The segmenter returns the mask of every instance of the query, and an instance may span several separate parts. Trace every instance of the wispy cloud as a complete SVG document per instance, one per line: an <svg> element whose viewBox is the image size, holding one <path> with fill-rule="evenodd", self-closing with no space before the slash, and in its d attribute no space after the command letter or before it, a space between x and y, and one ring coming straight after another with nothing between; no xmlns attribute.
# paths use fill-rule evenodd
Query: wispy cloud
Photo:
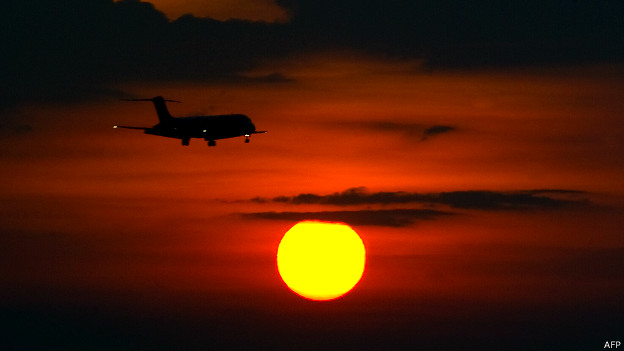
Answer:
<svg viewBox="0 0 624 351"><path fill-rule="evenodd" d="M412 140L421 141L425 141L434 136L449 133L457 130L456 127L445 125L430 125L422 123L398 122L378 120L380 121L361 121L351 122L353 121L338 123L332 122L332 126L337 126L341 128L358 129L383 133L393 133L401 135Z"/></svg>
<svg viewBox="0 0 624 351"><path fill-rule="evenodd" d="M481 190L459 191L432 193L420 193L400 191L378 192L370 192L364 187L357 187L326 195L307 193L290 196L278 196L271 198L256 197L248 201L266 205L272 203L296 206L303 205L313 205L346 207L367 206L363 209L332 211L288 211L280 212L272 211L241 214L243 217L252 219L285 220L298 221L312 219L330 221L340 221L355 225L369 225L395 227L406 227L422 220L432 220L458 213L453 210L510 211L528 211L553 210L586 206L590 204L589 200L579 197L586 193L577 190L555 189L541 189L503 192L499 191ZM384 206L399 205L404 208L384 208ZM447 209L432 209L439 206Z"/></svg>
<svg viewBox="0 0 624 351"><path fill-rule="evenodd" d="M384 209L382 210L364 210L342 211L295 212L265 212L249 213L243 214L243 217L253 219L284 220L296 221L309 220L316 220L340 222L344 222L353 225L366 225L396 227L404 227L409 226L420 220L431 220L443 216L453 215L449 212L427 209Z"/></svg>
<svg viewBox="0 0 624 351"><path fill-rule="evenodd" d="M435 125L425 129L423 132L423 136L421 140L423 141L431 137L442 134L448 133L455 130L456 128L450 126L442 125Z"/></svg>
<svg viewBox="0 0 624 351"><path fill-rule="evenodd" d="M324 195L309 193L304 193L292 196L278 196L271 199L255 198L250 200L254 202L269 202L284 203L296 205L305 204L334 205L339 206L405 204L411 203L426 205L445 205L452 208L488 210L509 210L552 209L574 206L587 205L590 201L584 198L579 200L577 196L585 193L577 190L554 189L511 191L507 192L484 190L477 190L431 193L420 193L400 191L386 192L370 192L364 187L356 187L340 192Z"/></svg>

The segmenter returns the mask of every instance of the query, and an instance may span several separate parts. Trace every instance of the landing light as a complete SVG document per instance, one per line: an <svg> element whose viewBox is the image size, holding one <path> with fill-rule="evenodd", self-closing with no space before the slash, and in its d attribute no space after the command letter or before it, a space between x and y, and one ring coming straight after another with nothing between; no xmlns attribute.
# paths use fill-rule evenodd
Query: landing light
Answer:
<svg viewBox="0 0 624 351"><path fill-rule="evenodd" d="M113 126L114 129L118 128L118 126L114 125L116 126Z"/></svg>

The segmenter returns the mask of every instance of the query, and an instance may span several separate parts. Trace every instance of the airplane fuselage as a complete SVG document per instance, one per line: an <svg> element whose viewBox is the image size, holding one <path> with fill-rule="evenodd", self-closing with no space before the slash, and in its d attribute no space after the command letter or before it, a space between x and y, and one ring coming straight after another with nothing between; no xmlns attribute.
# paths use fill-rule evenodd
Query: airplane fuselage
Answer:
<svg viewBox="0 0 624 351"><path fill-rule="evenodd" d="M193 138L201 138L207 141L243 136L248 136L255 133L256 129L254 125L248 116L240 114L233 114L229 115L202 116L190 117L184 117L172 118L157 124L150 128L145 130L146 134L182 139Z"/></svg>

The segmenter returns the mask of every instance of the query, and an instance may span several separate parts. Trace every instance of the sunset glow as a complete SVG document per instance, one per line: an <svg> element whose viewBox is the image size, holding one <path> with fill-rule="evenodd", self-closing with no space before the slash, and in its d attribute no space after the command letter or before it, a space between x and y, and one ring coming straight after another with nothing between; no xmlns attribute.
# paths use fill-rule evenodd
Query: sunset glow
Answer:
<svg viewBox="0 0 624 351"><path fill-rule="evenodd" d="M5 3L0 118L0 324L0 350L161 350L178 349L259 350L501 350L594 350L621 336L622 296L624 289L624 0L574 1L546 0L465 2L455 1L313 0L36 0ZM181 139L144 134L160 121L151 100L161 95L172 117L246 115L263 135L221 139L211 148L204 140L210 129L184 147Z"/></svg>

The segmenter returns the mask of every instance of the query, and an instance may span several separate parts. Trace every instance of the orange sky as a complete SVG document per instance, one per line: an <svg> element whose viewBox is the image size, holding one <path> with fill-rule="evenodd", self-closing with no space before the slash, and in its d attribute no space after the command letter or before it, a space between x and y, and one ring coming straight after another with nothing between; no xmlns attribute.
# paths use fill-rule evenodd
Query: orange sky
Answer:
<svg viewBox="0 0 624 351"><path fill-rule="evenodd" d="M619 97L623 86L609 75L616 67L572 68L553 73L530 72L446 73L429 74L418 71L418 64L394 64L332 55L280 64L285 73L296 81L266 85L258 83L236 88L226 85L123 86L138 96L160 95L185 102L168 106L174 115L243 112L251 116L259 129L269 130L270 134L254 136L251 146L234 139L221 141L218 148L208 149L197 139L187 148L177 148L177 140L150 137L132 131L108 130L115 124L150 126L156 122L151 104L105 101L88 105L35 107L24 112L39 127L29 137L8 140L8 162L13 162L25 188L11 187L26 192L63 192L84 187L96 194L110 194L110 178L121 188L126 183L134 190L134 180L124 178L144 175L145 189L160 195L157 184L165 178L188 179L175 187L186 195L194 197L206 196L195 189L198 184L211 184L210 194L215 198L266 196L307 191L325 193L362 185L377 190L427 191L475 189L511 190L515 189L558 188L622 194L622 128L617 128L624 105ZM432 125L448 125L456 130L423 140L422 130ZM48 182L40 183L35 170L42 165L49 171ZM384 129L375 125L384 122L395 123L397 130ZM175 167L162 168L162 158L176 163ZM245 186L230 188L227 183L244 181ZM75 181L67 190L58 185L69 180Z"/></svg>
<svg viewBox="0 0 624 351"><path fill-rule="evenodd" d="M312 193L323 195L365 185L370 191L432 192L466 190L508 191L538 189L567 189L588 192L575 197L592 201L589 208L521 212L453 210L455 214L398 228L355 225L367 246L369 258L364 279L339 307L354 311L359 304L371 305L370 310L356 312L385 318L398 311L396 305L383 315L379 301L389 296L411 306L415 300L446 299L499 302L508 308L515 304L577 303L586 299L615 300L623 284L611 265L621 244L623 179L624 172L621 116L624 111L623 86L611 76L622 67L572 67L549 73L529 70L507 72L433 73L422 71L417 61L400 64L345 55L327 54L278 62L285 75L295 80L281 83L253 83L243 87L224 84L125 85L121 88L141 97L161 95L184 103L168 105L173 115L245 112L265 134L254 136L248 145L241 139L220 140L213 149L196 139L186 148L178 140L148 136L136 131L111 129L114 124L151 126L156 120L152 104L108 101L79 104L32 106L21 110L34 131L1 139L2 219L11 253L5 256L4 284L40 289L90 291L125 294L143 308L152 309L168 296L175 296L173 307L252 309L262 315L287 303L295 313L308 310L281 283L273 261L280 237L294 222L245 219L240 214L269 211L303 211L344 210L340 207L250 202L251 198ZM422 139L424 128L436 125L452 126L454 130ZM268 73L276 63L268 62L250 76ZM594 260L586 270L577 267L589 257ZM392 122L400 128L379 128L381 122Z"/></svg>
<svg viewBox="0 0 624 351"><path fill-rule="evenodd" d="M622 1L543 1L501 2L309 0L160 0L12 1L5 6L0 121L0 349L224 349L317 350L596 349L621 336L624 241L624 87ZM303 299L284 286L274 262L280 239L291 226L304 219L347 222L359 233L367 249L366 273L353 290L339 299L322 303ZM167 104L173 116L245 113L265 135L219 140L215 148L196 138L184 147L180 140L147 135L138 130L114 129L114 125L150 127L158 122L152 103L121 100L159 96L183 102Z"/></svg>

